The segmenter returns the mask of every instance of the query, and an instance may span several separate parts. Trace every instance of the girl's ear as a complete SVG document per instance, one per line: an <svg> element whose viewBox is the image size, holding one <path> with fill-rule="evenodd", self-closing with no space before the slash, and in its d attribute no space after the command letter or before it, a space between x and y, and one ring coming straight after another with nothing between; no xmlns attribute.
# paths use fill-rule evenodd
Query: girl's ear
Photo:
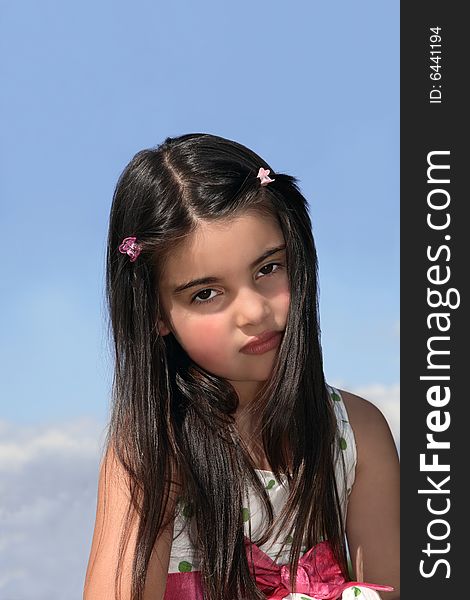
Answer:
<svg viewBox="0 0 470 600"><path fill-rule="evenodd" d="M157 322L157 327L160 334L160 335L164 336L169 334L170 332L170 330L162 319L158 319Z"/></svg>

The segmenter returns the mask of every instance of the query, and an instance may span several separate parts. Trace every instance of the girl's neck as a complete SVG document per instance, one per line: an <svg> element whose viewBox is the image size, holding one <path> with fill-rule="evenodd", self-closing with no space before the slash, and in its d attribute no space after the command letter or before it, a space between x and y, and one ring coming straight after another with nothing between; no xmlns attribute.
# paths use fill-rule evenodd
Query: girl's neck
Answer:
<svg viewBox="0 0 470 600"><path fill-rule="evenodd" d="M237 393L239 402L237 411L248 409L256 400L266 382L250 381L230 381L236 392Z"/></svg>
<svg viewBox="0 0 470 600"><path fill-rule="evenodd" d="M259 428L259 423L260 417L259 412L255 410L255 405L257 394L259 390L259 386L258 382L234 382L239 400L237 408L234 414L235 421L239 434L243 438L247 444L247 441L257 437L257 431ZM255 387L252 383L257 384Z"/></svg>
<svg viewBox="0 0 470 600"><path fill-rule="evenodd" d="M244 443L251 457L256 468L261 470L272 471L271 467L267 459L265 454L259 429L251 411L239 407L234 415L236 425L238 432Z"/></svg>

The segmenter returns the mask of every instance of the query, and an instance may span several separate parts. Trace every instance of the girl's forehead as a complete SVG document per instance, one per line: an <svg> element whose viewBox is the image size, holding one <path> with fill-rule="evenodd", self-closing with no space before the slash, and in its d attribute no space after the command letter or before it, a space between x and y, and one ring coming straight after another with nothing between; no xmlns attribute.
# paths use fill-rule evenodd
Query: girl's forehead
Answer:
<svg viewBox="0 0 470 600"><path fill-rule="evenodd" d="M250 214L226 220L200 222L197 229L173 249L168 257L164 273L164 279L170 279L169 284L174 283L175 278L179 281L188 276L196 276L215 275L215 271L222 274L227 272L228 267L248 265L269 248L282 245L284 241L283 232L274 217Z"/></svg>

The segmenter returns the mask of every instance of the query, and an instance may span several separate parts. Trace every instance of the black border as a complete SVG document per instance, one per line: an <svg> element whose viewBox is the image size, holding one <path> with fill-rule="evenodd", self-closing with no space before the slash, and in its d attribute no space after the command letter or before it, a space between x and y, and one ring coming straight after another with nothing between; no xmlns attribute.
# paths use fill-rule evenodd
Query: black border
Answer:
<svg viewBox="0 0 470 600"><path fill-rule="evenodd" d="M401 3L400 101L401 119L400 195L401 247L401 279L400 284L401 314L401 423L400 427L401 481L401 586L403 599L470 598L466 576L470 571L470 552L466 549L470 542L470 516L465 509L470 503L464 490L470 475L470 453L466 454L467 438L470 442L470 425L466 417L470 397L464 385L465 373L470 370L470 346L467 341L468 319L466 304L468 297L470 222L465 220L466 206L470 199L466 188L468 127L470 104L465 95L468 49L470 37L463 13L465 3L428 1ZM439 463L449 463L451 471L433 473L420 470L420 454L428 452L428 463L434 450L426 450L427 416L434 408L427 401L427 388L438 384L450 386L451 399L441 412L448 411L451 421L447 430L435 435L435 439L449 441L451 448L438 451ZM433 186L447 190L450 196L450 226L444 231L434 231L427 225L428 195ZM448 355L440 355L439 364L450 364L448 383L420 380L420 376L431 374L427 367L428 341L432 335L450 336L449 342L440 342L440 348L451 351ZM449 163L449 184L436 185L427 181L428 152L450 150L450 155L436 157L435 162ZM459 291L460 305L455 308L430 308L427 299L427 287L443 291L452 287ZM440 27L442 40L439 81L431 81L430 27ZM434 518L445 518L451 527L448 537L440 542L428 539L427 527ZM427 316L434 311L450 313L451 326L446 333L427 328ZM438 263L445 274L446 265L450 267L451 278L447 284L431 285L428 279L428 268ZM419 494L417 490L433 488L425 479L428 475L438 482L449 475L448 494ZM436 261L431 263L426 254L428 245L435 251L442 244L449 244L450 259L444 250ZM426 502L429 497L435 508L446 506L445 497L450 499L450 510L441 517L429 513ZM435 84L441 85L442 98L440 103L429 103L429 93ZM448 552L427 556L423 551L429 540L432 548L443 548L450 544ZM431 532L443 535L447 528L443 525L432 525ZM420 560L425 560L423 570L434 575L426 578L420 574ZM434 565L440 558L448 561L450 569L443 563ZM432 374L445 375L445 370L434 370ZM438 216L443 218L446 211L440 211Z"/></svg>

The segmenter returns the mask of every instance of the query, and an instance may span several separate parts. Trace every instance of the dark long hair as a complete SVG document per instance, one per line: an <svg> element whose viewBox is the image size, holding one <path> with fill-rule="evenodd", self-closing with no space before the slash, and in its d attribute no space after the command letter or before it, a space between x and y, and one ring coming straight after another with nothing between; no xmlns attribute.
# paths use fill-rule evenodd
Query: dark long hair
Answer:
<svg viewBox="0 0 470 600"><path fill-rule="evenodd" d="M165 524L171 485L177 480L181 485L181 498L191 499L194 541L201 566L205 597L212 600L264 597L255 585L245 547L242 505L247 483L252 485L266 509L268 525L259 543L266 541L277 526L291 526L293 540L290 557L291 574L295 573L303 544L309 547L327 538L347 578L344 526L335 475L336 421L324 379L318 311L317 260L307 203L293 176L275 171L253 151L236 142L212 135L196 133L166 139L159 147L139 151L122 172L116 187L111 208L107 254L106 290L115 357L112 411L107 440L129 476L132 505L140 517L133 566L132 599L141 600L151 551ZM264 385L255 407L259 414L264 451L275 476L286 476L290 489L287 503L277 523L273 523L273 512L268 496L256 473L254 463L235 426L233 417L239 399L231 383L206 371L190 359L172 333L162 337L156 326L157 316L163 315L159 294L159 278L169 252L196 229L199 220L211 221L233 217L251 210L277 219L285 239L291 297L285 332L270 379ZM135 235L143 250L135 263L117 250L122 239ZM260 165L271 170L272 183L262 187L257 175ZM120 550L120 566L116 575L116 594L124 549L124 538Z"/></svg>

